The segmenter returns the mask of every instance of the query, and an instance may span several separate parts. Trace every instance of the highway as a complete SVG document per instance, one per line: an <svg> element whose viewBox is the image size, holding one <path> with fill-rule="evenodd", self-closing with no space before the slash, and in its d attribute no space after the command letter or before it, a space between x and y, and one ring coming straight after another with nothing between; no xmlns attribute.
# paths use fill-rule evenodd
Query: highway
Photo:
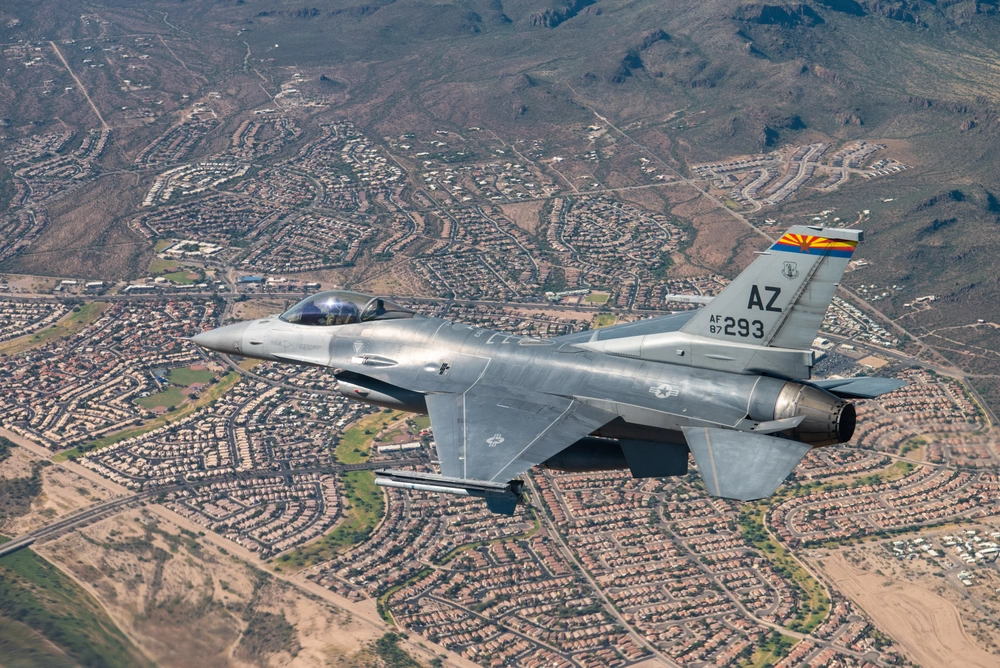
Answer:
<svg viewBox="0 0 1000 668"><path fill-rule="evenodd" d="M54 537L64 532L92 522L111 513L162 494L228 481L269 478L279 476L319 473L325 474L361 470L372 470L390 465L394 467L416 465L420 460L410 459L402 459L389 462L384 461L330 466L237 473L157 487L130 495L117 497L91 506L20 536L0 545L0 557L31 545L37 541Z"/></svg>
<svg viewBox="0 0 1000 668"><path fill-rule="evenodd" d="M151 301L160 301L166 299L182 299L193 298L210 299L217 298L230 300L234 297L245 297L249 300L262 299L292 299L299 300L314 292L297 291L292 292L219 293L211 292L169 292L129 295L74 295L70 296L26 295L9 294L5 296L21 301L37 303L51 303L71 301L86 302ZM515 302L480 300L468 300L449 298L415 297L398 297L402 301L426 304L462 304L520 309L553 310L575 312L598 313L599 306L586 307L575 305L564 305L545 302ZM643 310L632 313L651 316L672 314L671 310ZM610 309L616 313L628 313L629 309ZM689 295L690 299L703 299L701 295Z"/></svg>

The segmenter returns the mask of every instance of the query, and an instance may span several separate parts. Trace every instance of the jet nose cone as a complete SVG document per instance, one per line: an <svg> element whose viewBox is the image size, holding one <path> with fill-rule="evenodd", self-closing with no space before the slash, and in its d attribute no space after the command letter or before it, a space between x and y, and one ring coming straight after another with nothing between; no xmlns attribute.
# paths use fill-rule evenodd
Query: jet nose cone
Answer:
<svg viewBox="0 0 1000 668"><path fill-rule="evenodd" d="M192 337L192 341L204 348L222 353L242 355L243 337L250 322L242 322L207 331Z"/></svg>

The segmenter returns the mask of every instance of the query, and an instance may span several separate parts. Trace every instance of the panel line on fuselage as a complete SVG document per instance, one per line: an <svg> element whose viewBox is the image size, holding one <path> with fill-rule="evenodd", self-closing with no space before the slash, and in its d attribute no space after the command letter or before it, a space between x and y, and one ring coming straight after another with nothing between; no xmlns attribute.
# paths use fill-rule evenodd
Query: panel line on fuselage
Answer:
<svg viewBox="0 0 1000 668"><path fill-rule="evenodd" d="M431 336L427 344L433 344L435 341L442 328L449 324L449 321L443 319L441 323Z"/></svg>
<svg viewBox="0 0 1000 668"><path fill-rule="evenodd" d="M746 413L750 417L753 399L759 384L761 383L763 376L758 376L755 380L753 385L747 395L747 400Z"/></svg>
<svg viewBox="0 0 1000 668"><path fill-rule="evenodd" d="M712 447L711 436L709 430L706 430L706 444L710 460L711 462L712 474L716 495L720 489L719 477L717 472L716 463Z"/></svg>
<svg viewBox="0 0 1000 668"><path fill-rule="evenodd" d="M477 355L465 354L470 357L476 357L486 360L486 364L477 378L461 395L462 399L462 453L463 471L462 478L468 478L467 469L468 458L467 449L467 423L466 408L467 404L466 400L466 396L471 389L476 386L485 375L490 366L492 359L487 357ZM461 355L465 353L458 353Z"/></svg>

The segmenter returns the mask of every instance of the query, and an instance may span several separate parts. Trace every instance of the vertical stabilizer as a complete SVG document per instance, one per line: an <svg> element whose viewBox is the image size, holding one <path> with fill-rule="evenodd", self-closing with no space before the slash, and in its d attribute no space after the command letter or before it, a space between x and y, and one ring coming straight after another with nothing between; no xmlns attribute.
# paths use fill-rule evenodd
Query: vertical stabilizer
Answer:
<svg viewBox="0 0 1000 668"><path fill-rule="evenodd" d="M808 350L817 334L828 307L854 250L863 235L859 230L805 226L794 226L756 260L714 299L681 328L682 332L725 341L778 348Z"/></svg>

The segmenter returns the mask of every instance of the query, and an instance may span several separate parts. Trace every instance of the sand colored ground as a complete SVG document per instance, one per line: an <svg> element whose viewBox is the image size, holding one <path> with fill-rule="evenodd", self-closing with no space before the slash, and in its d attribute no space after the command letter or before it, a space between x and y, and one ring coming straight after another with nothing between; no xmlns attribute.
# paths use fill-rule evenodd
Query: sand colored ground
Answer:
<svg viewBox="0 0 1000 668"><path fill-rule="evenodd" d="M107 479L77 463L68 460L54 463L59 468L73 473L82 478L90 481L117 496L131 495L133 492L124 487ZM32 441L6 429L0 428L0 435L20 446L29 452L42 459L52 458L53 452Z"/></svg>
<svg viewBox="0 0 1000 668"><path fill-rule="evenodd" d="M733 277L747 267L754 258L753 251L766 249L768 242L734 217L717 207L714 203L703 197L693 202L680 205L672 210L673 214L691 219L697 232L693 242L686 252L687 259L690 263Z"/></svg>
<svg viewBox="0 0 1000 668"><path fill-rule="evenodd" d="M675 664L669 664L665 662L659 658L650 658L638 664L633 664L630 668L662 668L665 666L670 666Z"/></svg>
<svg viewBox="0 0 1000 668"><path fill-rule="evenodd" d="M359 273L354 279L351 287L366 294L397 296L429 296L434 294L429 284L415 272L410 258L398 254L394 259L386 263L375 263L367 266L367 271Z"/></svg>
<svg viewBox="0 0 1000 668"><path fill-rule="evenodd" d="M39 546L39 552L68 572L102 603L119 626L160 666L212 665L242 667L257 661L266 666L330 666L364 651L366 644L381 635L378 629L274 578L198 536L190 535L146 509L131 510ZM254 632L248 625L254 611L282 615L294 629L295 642L301 647L295 654L277 650L252 660L240 649L244 634Z"/></svg>
<svg viewBox="0 0 1000 668"><path fill-rule="evenodd" d="M262 666L285 666L365 668L378 663L370 648L371 641L391 630L378 616L374 600L351 601L301 576L265 574L253 553L159 505L151 504L122 512L49 541L32 547L97 598L121 630L148 656L161 666L251 666L240 645L251 610L283 615L294 628L299 650L295 656L281 650L253 661ZM132 494L125 489L68 460L46 468L42 492L30 512L2 530L11 536L51 522L54 518L111 497ZM475 668L475 663L415 635L400 644L411 656L426 664L435 658L442 658L446 667ZM30 467L30 459L52 455L47 450L5 429L0 433L21 446L12 470Z"/></svg>
<svg viewBox="0 0 1000 668"><path fill-rule="evenodd" d="M38 459L30 453L22 448L11 448L9 457L0 462L0 478L5 479L21 478L30 476L32 468L32 463Z"/></svg>
<svg viewBox="0 0 1000 668"><path fill-rule="evenodd" d="M8 521L0 528L0 532L10 536L21 535L88 506L111 498L113 494L106 488L74 472L62 467L54 465L41 470L42 486L41 493L33 500L30 510L26 514ZM0 477L10 478L30 476L32 464L40 459L38 455L23 448L19 447L12 449L11 457L0 463Z"/></svg>
<svg viewBox="0 0 1000 668"><path fill-rule="evenodd" d="M234 303L232 309L230 316L237 320L246 320L262 318L271 315L284 312L291 303L294 303L294 299L289 300L283 299L255 299L242 302Z"/></svg>
<svg viewBox="0 0 1000 668"><path fill-rule="evenodd" d="M336 635L336 641L326 645L322 651L332 661L325 665L364 668L373 665L362 648L371 639L391 630L378 615L374 599L354 601L338 595L307 578L304 573L295 575L270 573L274 579L283 581L291 585L305 597L327 603L351 623L346 635L341 633ZM414 635L400 644L411 656L426 663L435 658L441 658L446 666L460 668L476 668L476 664L453 652ZM229 554L248 563L259 564L256 555L246 549L212 532L207 532L199 539L222 548ZM170 524L194 533L204 531L202 527L162 506L149 504L148 511Z"/></svg>
<svg viewBox="0 0 1000 668"><path fill-rule="evenodd" d="M520 228L531 234L535 233L541 221L540 214L545 202L541 200L528 201L530 202L506 204L499 205L506 217L516 224Z"/></svg>
<svg viewBox="0 0 1000 668"><path fill-rule="evenodd" d="M859 360L859 364L870 367L875 370L879 369L889 364L889 362L881 358L874 356L868 356Z"/></svg>
<svg viewBox="0 0 1000 668"><path fill-rule="evenodd" d="M67 279L71 277L61 277L39 276L24 274L13 274L5 273L6 282L11 288L11 293L16 296L50 296L53 289L58 285L60 280Z"/></svg>
<svg viewBox="0 0 1000 668"><path fill-rule="evenodd" d="M912 583L888 578L850 563L841 552L834 552L823 557L822 570L835 586L868 613L878 625L903 647L918 664L927 667L963 666L970 668L994 668L1000 664L1000 659L978 646L965 630L956 606L936 593Z"/></svg>

